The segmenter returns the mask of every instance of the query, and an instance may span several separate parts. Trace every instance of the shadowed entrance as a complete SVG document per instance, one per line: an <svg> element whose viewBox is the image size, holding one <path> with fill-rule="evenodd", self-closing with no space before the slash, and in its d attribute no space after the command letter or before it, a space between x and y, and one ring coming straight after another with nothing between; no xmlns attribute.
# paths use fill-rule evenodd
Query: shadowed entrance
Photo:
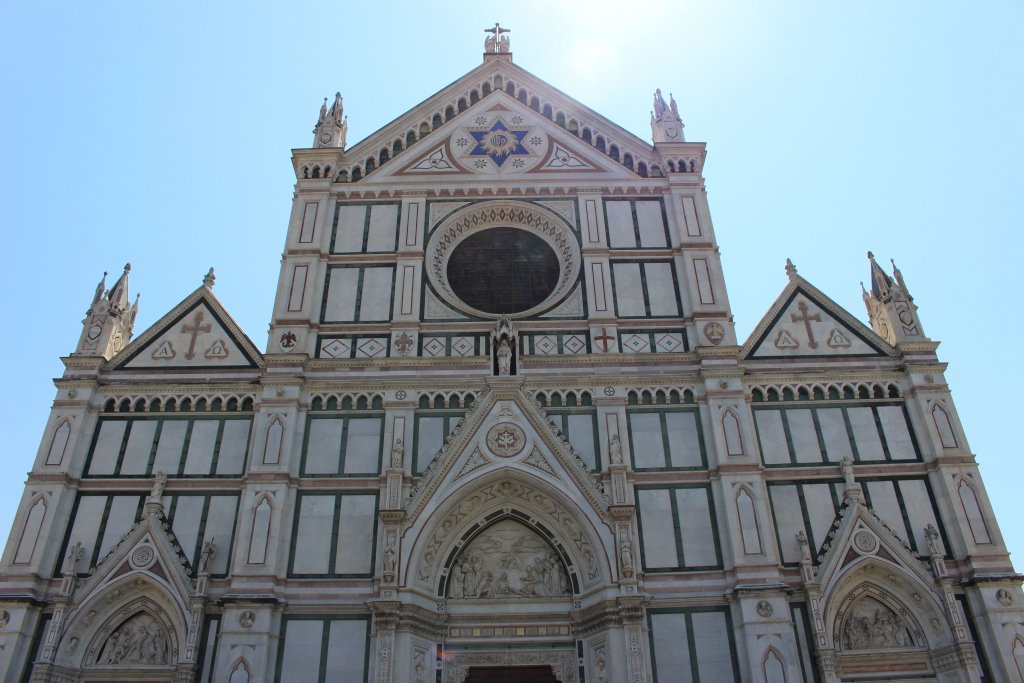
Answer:
<svg viewBox="0 0 1024 683"><path fill-rule="evenodd" d="M495 667L485 667L475 666L470 668L465 683L559 683L550 666Z"/></svg>

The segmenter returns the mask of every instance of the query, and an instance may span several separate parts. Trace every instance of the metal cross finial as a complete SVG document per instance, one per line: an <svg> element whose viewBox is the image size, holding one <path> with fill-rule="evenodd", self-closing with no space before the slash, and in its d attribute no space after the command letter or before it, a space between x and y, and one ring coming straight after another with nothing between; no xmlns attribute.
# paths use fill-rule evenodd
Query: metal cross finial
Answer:
<svg viewBox="0 0 1024 683"><path fill-rule="evenodd" d="M493 34L495 39L499 38L501 34L510 32L510 30L501 28L499 22L496 22L493 28L483 30Z"/></svg>
<svg viewBox="0 0 1024 683"><path fill-rule="evenodd" d="M502 35L510 32L510 30L502 28L497 21L493 28L485 29L484 32L492 34L485 39L485 53L509 53L509 38Z"/></svg>

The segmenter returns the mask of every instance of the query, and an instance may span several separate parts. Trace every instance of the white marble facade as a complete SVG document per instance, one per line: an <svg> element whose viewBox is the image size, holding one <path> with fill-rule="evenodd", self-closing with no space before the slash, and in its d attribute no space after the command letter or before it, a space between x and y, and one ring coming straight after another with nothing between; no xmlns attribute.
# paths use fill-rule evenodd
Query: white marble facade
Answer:
<svg viewBox="0 0 1024 683"><path fill-rule="evenodd" d="M261 352L215 297L213 272L173 310L132 340L128 276L97 286L77 349L69 358L0 568L0 680L11 681L139 680L448 682L474 680L488 667L536 667L562 682L1024 681L1024 601L937 358L903 278L870 261L869 326L838 306L787 264L785 287L746 343L736 339L702 176L705 144L684 141L677 105L656 92L650 145L513 64L506 33L495 26L482 64L349 149L341 96L320 114L313 147L292 152L297 181L269 338Z"/></svg>

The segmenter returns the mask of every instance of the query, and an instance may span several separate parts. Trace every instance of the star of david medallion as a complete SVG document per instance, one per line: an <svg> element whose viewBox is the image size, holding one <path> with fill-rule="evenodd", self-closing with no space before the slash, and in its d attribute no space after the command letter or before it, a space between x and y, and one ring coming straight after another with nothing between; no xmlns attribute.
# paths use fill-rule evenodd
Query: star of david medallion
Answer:
<svg viewBox="0 0 1024 683"><path fill-rule="evenodd" d="M512 155L530 155L529 151L522 143L523 138L529 133L529 129L508 129L499 118L488 130L480 131L468 131L477 143L469 153L470 156L487 156L500 168Z"/></svg>
<svg viewBox="0 0 1024 683"><path fill-rule="evenodd" d="M490 451L500 457L508 458L513 457L522 452L526 444L525 434L521 428L514 424L508 423L499 423L489 430L486 437L486 442Z"/></svg>

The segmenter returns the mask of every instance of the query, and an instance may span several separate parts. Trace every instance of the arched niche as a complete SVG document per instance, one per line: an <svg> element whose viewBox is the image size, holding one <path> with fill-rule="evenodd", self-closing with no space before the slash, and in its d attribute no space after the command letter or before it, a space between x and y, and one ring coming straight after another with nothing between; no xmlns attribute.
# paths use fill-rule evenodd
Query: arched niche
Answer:
<svg viewBox="0 0 1024 683"><path fill-rule="evenodd" d="M98 677L102 671L121 672L135 669L146 670L146 681L172 680L176 668L183 664L192 666L196 663L185 658L182 646L187 640L185 605L173 595L170 588L152 576L141 572L132 572L105 586L84 600L79 608L72 613L56 653L55 664ZM153 655L165 661L146 663ZM118 647L125 651L118 654Z"/></svg>
<svg viewBox="0 0 1024 683"><path fill-rule="evenodd" d="M608 549L615 546L610 530L606 525L596 526L591 520L601 518L596 511L583 511L576 502L547 482L526 472L499 470L470 481L458 489L446 492L441 502L432 509L430 505L409 530L411 542L402 567L405 585L417 587L434 595L447 590L447 572L453 560L480 531L503 519L515 519L541 535L549 545L558 549L567 572L578 581L576 593L611 580L613 573L608 558L613 556Z"/></svg>
<svg viewBox="0 0 1024 683"><path fill-rule="evenodd" d="M831 644L842 655L855 656L878 655L916 651L927 657L926 653L950 644L954 640L943 608L933 588L909 573L879 560L871 560L858 563L856 569L847 573L834 586L825 609L826 618L825 622ZM857 627L868 629L868 641L850 639ZM893 625L893 617L906 629L905 634ZM872 628L878 635L871 636Z"/></svg>
<svg viewBox="0 0 1024 683"><path fill-rule="evenodd" d="M579 593L579 578L567 552L544 525L516 509L493 517L485 526L473 525L457 543L459 550L445 562L438 583L438 596L458 599L475 599L566 598Z"/></svg>

